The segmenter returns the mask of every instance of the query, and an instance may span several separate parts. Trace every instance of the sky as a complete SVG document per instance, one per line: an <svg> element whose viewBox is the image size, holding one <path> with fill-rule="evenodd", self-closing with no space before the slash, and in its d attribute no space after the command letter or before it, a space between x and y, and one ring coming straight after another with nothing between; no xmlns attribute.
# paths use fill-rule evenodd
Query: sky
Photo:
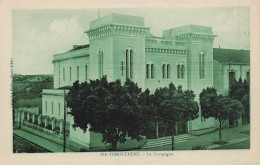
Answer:
<svg viewBox="0 0 260 165"><path fill-rule="evenodd" d="M83 32L88 30L90 22L98 18L98 9L82 9L78 10L74 9L72 10L14 10L12 16L12 46L13 72L19 74L53 74L53 68L52 59L54 54L65 52L72 49L73 45L88 44L88 36ZM248 7L223 7L219 8L143 8L121 9L100 9L100 16L102 17L112 13L118 13L144 17L145 26L151 28L151 33L157 36L162 36L163 30L190 24L209 26L213 28L213 33L217 35L214 41L214 47L228 48L231 49L249 49L250 41L249 37L250 33L250 11Z"/></svg>

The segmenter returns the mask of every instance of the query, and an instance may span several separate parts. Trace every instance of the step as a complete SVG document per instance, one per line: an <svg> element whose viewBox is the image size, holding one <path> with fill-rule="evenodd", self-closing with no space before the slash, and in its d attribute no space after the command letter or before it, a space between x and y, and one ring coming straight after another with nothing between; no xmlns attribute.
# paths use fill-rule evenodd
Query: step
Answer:
<svg viewBox="0 0 260 165"><path fill-rule="evenodd" d="M150 142L145 144L144 146L155 145L161 145L163 143L171 143L171 140L166 140L168 141L154 142ZM189 139L196 138L194 137L190 137L190 138L175 140L173 141L176 143L177 143L189 140Z"/></svg>
<svg viewBox="0 0 260 165"><path fill-rule="evenodd" d="M161 144L147 145L145 145L141 148L145 149L159 147L167 145L171 145L172 144L171 140L170 142L166 142ZM174 142L175 144L185 142L188 140L184 140L182 141Z"/></svg>
<svg viewBox="0 0 260 165"><path fill-rule="evenodd" d="M172 138L170 135L169 138L159 139L153 139L147 140L147 143L154 142L158 142L165 141L173 139ZM180 136L182 137L176 136L175 135L174 140L184 139L188 139L193 137L195 136L190 136L192 135L188 136Z"/></svg>
<svg viewBox="0 0 260 165"><path fill-rule="evenodd" d="M155 139L151 140L145 144L142 148L144 148L145 149L158 147L172 144L171 137L172 136L167 137L165 140L165 136L163 140L162 141L160 137L159 142L158 139ZM196 137L194 136L185 134L186 135L179 136L179 137L177 136L175 137L174 142L175 144L185 142L190 139L192 139Z"/></svg>
<svg viewBox="0 0 260 165"><path fill-rule="evenodd" d="M168 137L163 137L156 139L151 139L147 140L148 142L151 141L159 141L167 139L171 139L173 137L170 136L166 136ZM183 135L179 135L175 136L176 140L178 138L186 137L190 137L193 135L189 134L181 134Z"/></svg>
<svg viewBox="0 0 260 165"><path fill-rule="evenodd" d="M155 144L160 144L165 142L169 142L173 141L170 139L168 140L159 141L151 142L147 142L146 145ZM189 138L175 139L173 140L176 142L183 141L184 140L188 140L196 137L187 137Z"/></svg>

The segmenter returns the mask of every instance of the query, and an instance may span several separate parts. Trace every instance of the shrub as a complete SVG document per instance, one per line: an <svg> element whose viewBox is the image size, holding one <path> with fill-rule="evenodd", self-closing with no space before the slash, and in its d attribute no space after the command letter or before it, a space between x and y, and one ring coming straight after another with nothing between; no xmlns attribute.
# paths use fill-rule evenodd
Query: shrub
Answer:
<svg viewBox="0 0 260 165"><path fill-rule="evenodd" d="M207 150L207 147L200 145L195 145L197 146L193 146L192 149L193 150Z"/></svg>

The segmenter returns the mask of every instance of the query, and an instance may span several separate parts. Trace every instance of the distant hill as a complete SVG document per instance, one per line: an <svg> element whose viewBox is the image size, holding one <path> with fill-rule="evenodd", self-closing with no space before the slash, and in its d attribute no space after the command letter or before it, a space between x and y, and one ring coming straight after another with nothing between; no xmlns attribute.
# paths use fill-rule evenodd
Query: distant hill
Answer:
<svg viewBox="0 0 260 165"><path fill-rule="evenodd" d="M14 74L12 78L13 78L12 87L12 91L15 96L16 100L16 107L41 107L41 95L42 89L52 89L53 87L53 75L46 75L42 74L38 75L28 75Z"/></svg>
<svg viewBox="0 0 260 165"><path fill-rule="evenodd" d="M35 77L41 77L43 81L52 81L53 83L53 74L46 74L30 75L15 74L14 73L12 77L13 81L24 81L32 79Z"/></svg>

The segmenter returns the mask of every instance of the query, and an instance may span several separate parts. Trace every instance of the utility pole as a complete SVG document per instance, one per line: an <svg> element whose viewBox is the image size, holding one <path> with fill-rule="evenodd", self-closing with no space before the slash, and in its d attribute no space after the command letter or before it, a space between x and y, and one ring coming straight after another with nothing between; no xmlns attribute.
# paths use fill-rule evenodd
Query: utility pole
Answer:
<svg viewBox="0 0 260 165"><path fill-rule="evenodd" d="M64 140L63 143L64 141L63 148L63 152L66 152L66 108L65 103L66 105L65 98L65 88L64 91L64 116L63 131L63 136L64 134L63 138Z"/></svg>

